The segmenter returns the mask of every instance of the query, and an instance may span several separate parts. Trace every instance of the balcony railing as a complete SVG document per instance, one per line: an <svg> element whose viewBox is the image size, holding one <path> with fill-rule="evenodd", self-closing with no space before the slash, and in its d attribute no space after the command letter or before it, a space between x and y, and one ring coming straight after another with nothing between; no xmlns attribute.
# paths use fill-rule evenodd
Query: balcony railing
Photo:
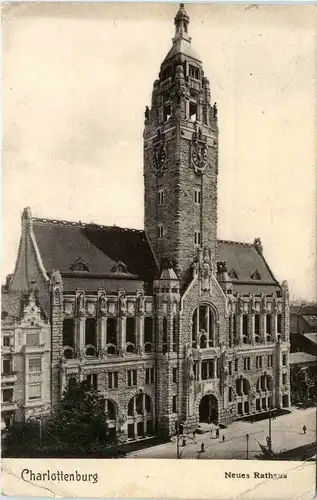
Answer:
<svg viewBox="0 0 317 500"><path fill-rule="evenodd" d="M7 383L13 383L17 381L17 372L15 371L12 371L8 372L2 372L1 376L2 378L2 382Z"/></svg>

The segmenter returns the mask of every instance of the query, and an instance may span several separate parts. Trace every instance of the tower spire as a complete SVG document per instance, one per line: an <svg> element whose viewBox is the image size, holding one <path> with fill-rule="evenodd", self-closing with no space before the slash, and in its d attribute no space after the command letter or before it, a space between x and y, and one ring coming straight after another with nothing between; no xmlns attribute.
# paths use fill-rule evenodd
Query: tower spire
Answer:
<svg viewBox="0 0 317 500"><path fill-rule="evenodd" d="M174 19L175 29L175 40L180 39L189 39L188 32L188 27L190 18L185 9L184 3L180 3L180 7Z"/></svg>

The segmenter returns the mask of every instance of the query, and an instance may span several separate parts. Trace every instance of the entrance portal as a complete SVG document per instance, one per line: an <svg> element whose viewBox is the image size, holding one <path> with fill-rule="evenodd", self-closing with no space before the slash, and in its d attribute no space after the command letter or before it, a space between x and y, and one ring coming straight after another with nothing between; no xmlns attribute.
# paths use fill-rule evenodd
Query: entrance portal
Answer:
<svg viewBox="0 0 317 500"><path fill-rule="evenodd" d="M218 421L218 403L217 399L214 395L210 394L206 395L201 399L199 407L199 421L202 422L212 422L217 423Z"/></svg>

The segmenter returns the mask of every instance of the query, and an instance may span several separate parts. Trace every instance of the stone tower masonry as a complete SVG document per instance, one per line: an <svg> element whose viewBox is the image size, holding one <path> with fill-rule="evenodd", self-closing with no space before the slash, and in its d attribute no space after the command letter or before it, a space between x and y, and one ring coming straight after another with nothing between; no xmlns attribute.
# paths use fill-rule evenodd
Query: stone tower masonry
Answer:
<svg viewBox="0 0 317 500"><path fill-rule="evenodd" d="M158 262L165 258L172 262L180 281L180 290L184 290L190 278L190 267L195 257L198 247L209 247L212 261L216 261L217 247L217 180L218 144L217 107L210 104L210 88L208 79L204 75L202 63L191 45L191 39L188 33L189 17L182 3L175 19L175 34L172 47L161 65L158 79L154 81L151 106L145 110L144 145L145 224L145 228Z"/></svg>

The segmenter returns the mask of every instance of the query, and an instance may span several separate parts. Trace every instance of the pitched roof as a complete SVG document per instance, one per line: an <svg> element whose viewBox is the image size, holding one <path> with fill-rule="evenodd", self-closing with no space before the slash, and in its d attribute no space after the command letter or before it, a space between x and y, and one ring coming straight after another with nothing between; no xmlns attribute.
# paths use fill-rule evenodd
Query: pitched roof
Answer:
<svg viewBox="0 0 317 500"><path fill-rule="evenodd" d="M305 320L309 327L316 327L317 329L317 315L302 315L303 319Z"/></svg>
<svg viewBox="0 0 317 500"><path fill-rule="evenodd" d="M21 311L22 303L22 297L20 292L12 292L8 293L8 292L2 289L1 300L1 305L2 319L5 320L10 317L13 319L18 319L20 315Z"/></svg>
<svg viewBox="0 0 317 500"><path fill-rule="evenodd" d="M291 353L289 354L290 364L298 364L312 362L317 362L317 357L307 353L303 352L294 352L296 353Z"/></svg>
<svg viewBox="0 0 317 500"><path fill-rule="evenodd" d="M62 272L72 272L72 268L76 262L84 262L88 269L88 273L101 274L114 273L115 267L118 262L123 263L127 269L126 278L129 274L138 276L153 275L157 272L157 268L154 256L144 231L131 229L126 229L114 226L110 227L91 224L76 223L43 219L33 219L33 231L45 269L50 274L54 269L58 269Z"/></svg>
<svg viewBox="0 0 317 500"><path fill-rule="evenodd" d="M231 241L218 240L218 259L225 262L228 270L234 269L239 281L244 282L249 282L253 283L258 282L277 285L278 284L267 264L263 256L257 250L254 244L243 243ZM259 281L254 278L256 271L260 277Z"/></svg>
<svg viewBox="0 0 317 500"><path fill-rule="evenodd" d="M312 342L316 344L317 344L317 332L310 332L312 333L308 333L304 334L304 337L311 341Z"/></svg>

